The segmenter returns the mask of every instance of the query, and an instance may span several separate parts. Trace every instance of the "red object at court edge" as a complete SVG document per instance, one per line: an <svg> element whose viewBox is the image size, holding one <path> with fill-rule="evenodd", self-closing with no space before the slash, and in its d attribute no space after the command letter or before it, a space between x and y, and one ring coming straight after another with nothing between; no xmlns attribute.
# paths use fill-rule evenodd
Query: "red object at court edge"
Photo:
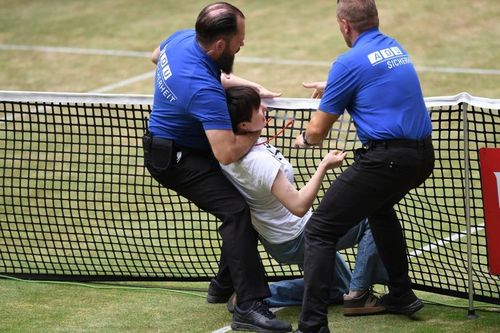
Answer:
<svg viewBox="0 0 500 333"><path fill-rule="evenodd" d="M500 148L480 148L480 159L481 179L483 199L483 205L485 218L486 236L487 242L488 258L490 273L496 275L500 275Z"/></svg>

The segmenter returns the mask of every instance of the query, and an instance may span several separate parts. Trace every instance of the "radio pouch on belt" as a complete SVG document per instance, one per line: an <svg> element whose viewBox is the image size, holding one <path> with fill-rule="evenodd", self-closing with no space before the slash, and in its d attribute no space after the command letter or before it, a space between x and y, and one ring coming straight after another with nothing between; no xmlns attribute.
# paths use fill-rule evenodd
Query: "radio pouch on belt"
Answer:
<svg viewBox="0 0 500 333"><path fill-rule="evenodd" d="M146 166L153 169L157 172L162 172L167 170L171 165L173 159L174 153L174 142L173 140L156 137L152 137L150 133L146 133L143 137L144 157Z"/></svg>

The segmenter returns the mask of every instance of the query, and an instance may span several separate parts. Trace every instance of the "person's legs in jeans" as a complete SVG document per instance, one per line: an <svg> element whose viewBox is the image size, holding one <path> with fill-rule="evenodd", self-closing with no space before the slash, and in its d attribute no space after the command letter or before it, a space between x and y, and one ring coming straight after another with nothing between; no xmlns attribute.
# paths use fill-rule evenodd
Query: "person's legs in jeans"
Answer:
<svg viewBox="0 0 500 333"><path fill-rule="evenodd" d="M293 306L302 304L304 287L304 278L296 278L298 279L283 280L268 284L272 295L264 300L272 307ZM343 258L337 251L335 261L335 274L333 278L333 282L329 294L329 304L337 304L342 303L344 294L348 292L349 288L349 283L351 279L351 271Z"/></svg>
<svg viewBox="0 0 500 333"><path fill-rule="evenodd" d="M349 287L350 296L357 297L363 292L369 289L373 284L380 283L386 284L388 280L387 272L379 256L373 236L367 219L363 219L361 223L352 228L343 236L337 241L337 250L347 249L353 247L357 244L357 251L355 265Z"/></svg>
<svg viewBox="0 0 500 333"><path fill-rule="evenodd" d="M302 231L295 239L279 244L274 244L266 241L262 236L260 240L267 252L278 262L282 264L298 265L301 269L303 267L304 247L304 234ZM266 299L267 303L273 307L298 305L302 303L304 284L303 277L298 279L278 281L270 284L271 297ZM334 280L330 292L330 303L335 304L341 302L343 294L347 292L351 278L351 274L350 269L341 255L337 252L335 263L335 271Z"/></svg>

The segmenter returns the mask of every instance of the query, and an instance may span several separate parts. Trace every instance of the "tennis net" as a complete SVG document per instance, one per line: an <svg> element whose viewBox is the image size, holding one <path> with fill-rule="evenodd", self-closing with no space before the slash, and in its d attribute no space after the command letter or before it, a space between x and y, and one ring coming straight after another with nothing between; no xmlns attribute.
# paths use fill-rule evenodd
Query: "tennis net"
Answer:
<svg viewBox="0 0 500 333"><path fill-rule="evenodd" d="M221 242L217 231L218 221L175 193L159 186L143 166L141 141L152 100L150 95L103 95L18 92L3 91L0 97L0 274L24 278L85 281L112 280L144 280L207 281L216 274ZM404 228L409 253L410 275L416 289L466 298L472 285L475 299L500 304L500 287L498 278L488 273L485 232L479 171L479 147L500 147L500 101L474 97L463 93L456 96L428 98L426 102L433 122L433 140L436 151L436 165L433 175L420 187L412 191L397 205L396 210ZM304 128L319 100L282 98L266 101L272 119L263 135L271 138L281 131L271 142L287 157L295 168L297 186L301 187L308 181L322 157L331 149L353 150L360 146L351 120L347 114L342 116L331 130L323 146L309 149L292 148L294 139ZM276 280L302 276L298 266L278 265L260 246L261 257L269 279ZM349 153L345 166L328 173L314 206L316 206L331 182L353 159ZM343 251L351 269L354 264L355 249ZM466 115L468 131L464 131L464 113Z"/></svg>

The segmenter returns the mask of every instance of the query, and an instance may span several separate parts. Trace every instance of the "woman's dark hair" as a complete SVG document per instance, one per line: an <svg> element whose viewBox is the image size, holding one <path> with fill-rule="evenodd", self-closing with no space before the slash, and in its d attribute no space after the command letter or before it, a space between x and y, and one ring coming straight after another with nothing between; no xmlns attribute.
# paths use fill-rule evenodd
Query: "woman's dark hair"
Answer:
<svg viewBox="0 0 500 333"><path fill-rule="evenodd" d="M195 26L197 39L202 45L207 46L222 36L226 39L229 39L238 32L237 17L245 18L244 14L234 6L225 2L216 2L205 7L199 14Z"/></svg>
<svg viewBox="0 0 500 333"><path fill-rule="evenodd" d="M238 124L247 121L251 121L252 115L254 110L259 108L261 103L261 99L257 91L250 87L244 86L234 86L226 89L226 97L227 101L228 109L231 119L233 131L236 133L238 132Z"/></svg>

